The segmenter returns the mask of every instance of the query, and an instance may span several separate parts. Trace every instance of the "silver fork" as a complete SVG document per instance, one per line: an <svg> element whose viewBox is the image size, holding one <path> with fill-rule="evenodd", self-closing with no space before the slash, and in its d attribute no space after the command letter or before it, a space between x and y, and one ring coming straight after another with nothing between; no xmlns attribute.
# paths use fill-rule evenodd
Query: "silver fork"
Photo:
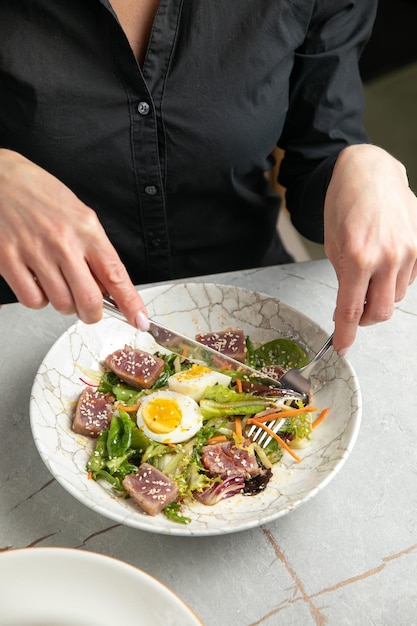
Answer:
<svg viewBox="0 0 417 626"><path fill-rule="evenodd" d="M259 445L264 448L267 446L271 439L271 437L263 428L252 425L248 432L248 436L251 440ZM281 429L287 420L284 418L280 420L273 420L264 424L275 433Z"/></svg>
<svg viewBox="0 0 417 626"><path fill-rule="evenodd" d="M309 376L317 361L325 354L332 344L333 338L333 332L320 349L308 364L300 368L289 369L280 379L282 386L288 389L289 399L292 391L302 394L308 401L311 391L311 382ZM271 436L262 428L253 425L247 434L255 442L265 448L271 439ZM273 420L265 425L276 433L284 424L286 420L282 419L280 420Z"/></svg>
<svg viewBox="0 0 417 626"><path fill-rule="evenodd" d="M308 399L311 391L311 383L309 375L315 366L316 362L325 354L332 344L333 338L333 332L320 349L305 367L289 369L279 380L283 387L287 388L305 395Z"/></svg>

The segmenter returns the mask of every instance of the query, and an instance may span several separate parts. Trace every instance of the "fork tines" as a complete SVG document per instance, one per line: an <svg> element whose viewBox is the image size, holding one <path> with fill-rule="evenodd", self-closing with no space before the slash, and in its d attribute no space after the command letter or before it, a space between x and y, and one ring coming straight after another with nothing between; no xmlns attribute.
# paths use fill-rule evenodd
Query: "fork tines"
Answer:
<svg viewBox="0 0 417 626"><path fill-rule="evenodd" d="M258 427L254 423L251 427L247 435L255 442L262 447L265 448L271 440L271 436L262 428ZM278 432L281 427L285 424L286 419L283 418L279 420L275 419L270 422L266 422L266 426L274 432Z"/></svg>

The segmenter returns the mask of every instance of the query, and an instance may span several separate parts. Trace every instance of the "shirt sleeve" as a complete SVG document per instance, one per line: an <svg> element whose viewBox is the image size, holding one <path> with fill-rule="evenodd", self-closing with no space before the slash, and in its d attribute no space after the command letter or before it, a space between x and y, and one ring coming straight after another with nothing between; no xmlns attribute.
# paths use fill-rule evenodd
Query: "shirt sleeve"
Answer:
<svg viewBox="0 0 417 626"><path fill-rule="evenodd" d="M362 125L364 106L363 88L358 65L360 55L371 34L376 12L377 0L318 0L315 4L306 38L296 52L291 76L288 113L279 144L286 152L280 170L279 181L286 189L286 202L293 224L301 234L314 241L323 242L323 209L325 195L338 154L346 146L370 141Z"/></svg>

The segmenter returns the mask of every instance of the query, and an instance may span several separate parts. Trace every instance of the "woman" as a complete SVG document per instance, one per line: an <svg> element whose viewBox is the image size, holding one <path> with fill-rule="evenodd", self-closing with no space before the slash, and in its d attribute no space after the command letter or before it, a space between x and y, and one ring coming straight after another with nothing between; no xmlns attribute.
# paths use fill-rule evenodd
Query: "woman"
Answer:
<svg viewBox="0 0 417 626"><path fill-rule="evenodd" d="M0 87L0 265L2 302L16 298L29 307L40 307L49 302L62 313L76 312L86 323L100 320L102 291L110 293L131 322L146 329L146 310L133 284L286 262L290 259L275 230L280 200L270 191L264 174L272 165L271 154L277 144L286 151L279 175L294 225L306 236L323 243L339 279L333 346L343 355L354 340L357 326L387 319L415 276L417 248L417 200L408 187L405 168L383 150L369 144L361 124L363 101L357 61L371 31L377 0L242 0L238 2L197 0L72 0L23 0L18 3L0 0Z"/></svg>

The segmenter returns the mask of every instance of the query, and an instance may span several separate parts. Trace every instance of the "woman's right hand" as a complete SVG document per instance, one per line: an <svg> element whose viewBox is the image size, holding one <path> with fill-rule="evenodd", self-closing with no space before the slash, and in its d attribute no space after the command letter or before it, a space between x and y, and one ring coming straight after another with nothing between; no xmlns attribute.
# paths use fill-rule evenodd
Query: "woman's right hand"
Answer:
<svg viewBox="0 0 417 626"><path fill-rule="evenodd" d="M94 211L79 200L73 192L56 178L18 153L0 148L0 273L9 285L21 303L32 308L42 308L50 302L54 308L65 314L77 313L80 319L87 323L97 322L102 316L102 296L104 291L112 296L130 323L146 330L146 308L118 255L108 238Z"/></svg>

